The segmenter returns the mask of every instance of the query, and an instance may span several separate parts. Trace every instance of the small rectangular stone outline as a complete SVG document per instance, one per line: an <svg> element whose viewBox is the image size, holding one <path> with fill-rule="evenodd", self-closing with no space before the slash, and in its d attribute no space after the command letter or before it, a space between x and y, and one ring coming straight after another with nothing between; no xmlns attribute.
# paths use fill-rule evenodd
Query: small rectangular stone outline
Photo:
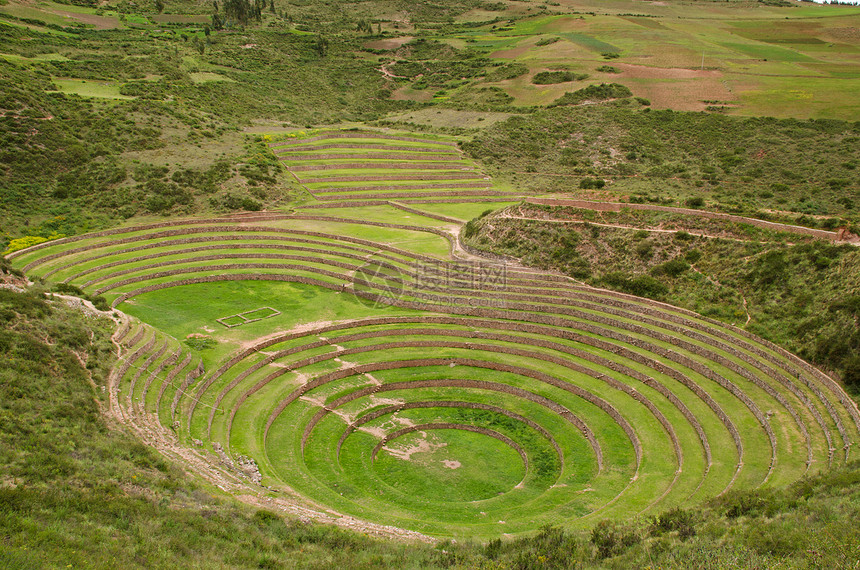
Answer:
<svg viewBox="0 0 860 570"><path fill-rule="evenodd" d="M249 323L258 321L276 316L281 314L281 312L269 306L265 306L256 309L216 319L217 322L227 328L234 328ZM258 312L264 310L268 310L272 313L262 317L251 319L244 316L246 315ZM224 321L234 318L238 318L243 320L235 324L229 324Z"/></svg>

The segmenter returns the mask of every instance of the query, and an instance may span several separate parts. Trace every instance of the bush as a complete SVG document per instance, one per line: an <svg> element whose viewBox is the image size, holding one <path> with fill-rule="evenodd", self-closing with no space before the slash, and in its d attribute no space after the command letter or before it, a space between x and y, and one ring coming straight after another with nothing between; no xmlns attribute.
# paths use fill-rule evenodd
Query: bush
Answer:
<svg viewBox="0 0 860 570"><path fill-rule="evenodd" d="M649 531L652 536L659 536L668 532L677 532L680 540L686 540L696 535L694 524L695 517L691 511L683 510L677 507L669 510L651 519L649 527Z"/></svg>
<svg viewBox="0 0 860 570"><path fill-rule="evenodd" d="M689 198L685 201L685 205L689 208L693 208L695 209L702 208L705 204L705 200L701 197L693 197Z"/></svg>
<svg viewBox="0 0 860 570"><path fill-rule="evenodd" d="M576 91L567 93L548 106L553 107L579 104L585 101L599 101L611 99L624 98L632 96L630 89L625 86L618 84L612 83L608 84L592 85Z"/></svg>
<svg viewBox="0 0 860 570"><path fill-rule="evenodd" d="M671 277L677 277L691 268L690 264L682 258L676 258L655 267L650 271L655 275L667 275Z"/></svg>
<svg viewBox="0 0 860 570"><path fill-rule="evenodd" d="M662 299L669 291L668 287L664 284L650 276L646 275L632 277L622 272L616 272L605 275L600 281L606 286L633 295L655 299Z"/></svg>
<svg viewBox="0 0 860 570"><path fill-rule="evenodd" d="M536 74L532 79L532 83L537 85L552 84L582 80L586 79L589 75L585 74L578 74L568 71L544 71Z"/></svg>
<svg viewBox="0 0 860 570"><path fill-rule="evenodd" d="M651 240L646 239L638 243L635 248L635 252L637 256L643 259L648 259L653 256L654 244Z"/></svg>
<svg viewBox="0 0 860 570"><path fill-rule="evenodd" d="M619 523L606 520L600 522L593 528L590 539L591 543L597 547L597 558L601 560L621 554L630 547L639 543L642 539L633 531L625 528Z"/></svg>
<svg viewBox="0 0 860 570"><path fill-rule="evenodd" d="M591 178L585 178L580 181L579 186L582 189L599 189L605 187L605 181L601 179Z"/></svg>

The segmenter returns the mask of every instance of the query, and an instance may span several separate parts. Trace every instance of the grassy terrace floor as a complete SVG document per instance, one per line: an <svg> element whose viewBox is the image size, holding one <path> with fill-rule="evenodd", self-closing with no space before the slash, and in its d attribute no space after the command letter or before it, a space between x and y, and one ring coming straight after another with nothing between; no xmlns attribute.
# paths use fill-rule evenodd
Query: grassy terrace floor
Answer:
<svg viewBox="0 0 860 570"><path fill-rule="evenodd" d="M588 526L599 518L625 518L703 500L731 490L780 485L856 457L850 443L860 435L860 413L834 382L798 359L738 329L656 302L578 285L560 276L487 260L472 266L452 263L454 216L465 220L484 205L466 205L425 204L410 212L390 206L328 208L323 216L271 214L134 227L42 245L12 255L13 263L30 275L79 287L89 295L101 294L133 318L116 336L126 351L113 381L114 405L145 439L163 445L216 448L244 462L238 471L274 489L293 489L290 501L306 501L378 524L395 526L432 535L482 538L521 533L561 521L572 527ZM249 322L224 320L239 313L264 314L269 317Z"/></svg>
<svg viewBox="0 0 860 570"><path fill-rule="evenodd" d="M450 198L463 199L491 196L515 196L515 193L493 189L491 181L484 175L473 161L467 159L459 150L455 140L436 137L419 137L409 133L370 131L323 131L272 142L268 145L285 166L314 199L324 201L346 201L369 200Z"/></svg>

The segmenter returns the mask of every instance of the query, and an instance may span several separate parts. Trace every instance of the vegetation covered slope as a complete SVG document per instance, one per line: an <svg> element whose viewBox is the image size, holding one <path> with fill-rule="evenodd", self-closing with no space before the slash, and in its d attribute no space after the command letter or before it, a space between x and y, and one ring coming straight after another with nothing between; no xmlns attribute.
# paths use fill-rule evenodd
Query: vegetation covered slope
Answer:
<svg viewBox="0 0 860 570"><path fill-rule="evenodd" d="M600 196L623 197L631 202L683 205L690 199L693 206L746 214L765 219L785 219L791 223L832 228L848 223L857 224L858 169L860 161L860 123L834 120L780 120L766 117L742 118L708 114L648 110L631 101L623 100L614 104L543 110L495 124L463 146L474 157L494 166L494 173L536 193L570 191L599 186L588 183L599 179Z"/></svg>
<svg viewBox="0 0 860 570"><path fill-rule="evenodd" d="M571 531L548 526L533 536L478 545L444 543L434 547L383 542L236 504L104 418L108 369L114 364L125 414L156 423L188 440L212 430L237 452L253 438L230 440L230 423L202 408L219 397L245 414L244 394L227 394L265 360L256 353L229 370L196 413L186 389L202 368L226 362L230 348L270 334L300 314L354 320L377 310L309 286L281 289L256 280L263 273L323 275L322 286L349 286L343 276L381 243L445 260L455 224L487 208L476 201L571 189L579 197L711 208L823 228L857 225L857 17L855 8L764 2L534 2L272 1L105 3L0 0L0 251L129 222L174 223L173 216L215 217L230 211L272 209L423 226L431 236L322 219L286 222L297 238L287 248L281 239L240 241L220 230L193 237L197 245L172 256L166 269L151 271L169 249L153 240L140 255L106 243L111 264L82 256L58 262L30 294L0 292L0 351L3 355L0 437L0 561L9 566L176 567L194 559L200 567L377 567L534 568L663 566L670 567L849 567L856 562L857 464L838 467L774 492L745 487L699 507ZM514 256L600 286L670 301L763 335L851 379L857 363L857 259L849 247L659 216L550 212L533 207L467 225L471 246ZM437 156L471 172L472 183L446 167L434 183L423 166L395 179L399 165L366 163L338 172L339 154L369 155L354 138L279 154L296 175L281 168L268 143L331 123L360 132L366 121L456 135L472 157ZM308 372L317 373L346 353L369 362L433 350L452 358L478 354L486 361L511 359L511 336L457 321L431 335L419 327L395 331L367 322L335 340L309 338ZM138 324L117 347L107 341L111 323L81 316L41 297L40 287L89 297L101 308L129 292L148 283L160 288L183 275L235 274L253 265L253 282L201 283L191 304L181 295L140 294L122 307L160 325ZM778 485L824 467L823 457L851 457L844 426L802 405L788 432L779 431ZM768 409L759 424L745 413L750 473L767 466L765 426L786 420ZM668 475L637 483L649 491L671 484L672 458L649 454L644 467ZM462 422L482 420L506 433L508 420L484 412L438 414ZM370 250L318 236L312 245L299 232L338 229ZM256 300L277 298L290 306L281 314L252 323L242 316L269 315ZM682 440L686 469L702 459L694 436ZM328 449L311 440L309 465L325 469ZM522 361L522 344L547 349L548 337L533 333L515 340ZM287 414L298 418L320 404L302 398ZM477 347L450 340L457 336L494 337ZM417 366L372 382L429 373ZM671 435L680 423L663 431L641 424L646 437ZM704 474L731 475L735 457ZM371 339L410 335L409 347ZM330 415L319 424L329 438L337 421ZM209 331L219 317L239 329ZM334 350L319 362L317 342ZM491 484L507 483L512 473L500 473ZM384 182L344 180L358 174Z"/></svg>
<svg viewBox="0 0 860 570"><path fill-rule="evenodd" d="M834 244L790 234L761 230L749 225L699 219L690 215L643 211L597 212L583 209L526 204L470 222L465 231L467 241L480 250L508 255L538 267L556 270L588 283L668 302L743 327L781 345L820 366L839 372L854 391L860 389L859 335L857 330L860 253L855 245Z"/></svg>
<svg viewBox="0 0 860 570"><path fill-rule="evenodd" d="M274 513L237 506L214 490L191 479L181 469L106 421L100 410L106 398L92 383L102 381L113 361L108 318L89 316L58 301L47 301L39 290L21 293L0 289L0 316L4 323L0 346L4 362L0 416L0 453L3 459L0 475L0 530L4 536L0 559L6 568L85 566L95 568L136 567L159 568L187 566L191 557L195 567L272 568L276 567L319 568L335 565L345 568L513 568L524 569L657 566L670 567L815 567L848 568L858 559L859 473L857 464L800 482L783 491L754 491L730 494L701 509L675 510L654 518L628 523L600 523L593 531L570 533L548 527L534 536L509 542L494 541L484 546L445 543L434 547L381 541L329 527L283 520Z"/></svg>

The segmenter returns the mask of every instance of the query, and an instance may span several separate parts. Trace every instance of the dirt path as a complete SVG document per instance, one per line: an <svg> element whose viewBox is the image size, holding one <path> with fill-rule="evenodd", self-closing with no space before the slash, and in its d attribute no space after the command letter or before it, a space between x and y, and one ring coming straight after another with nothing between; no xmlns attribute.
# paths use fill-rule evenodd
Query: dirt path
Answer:
<svg viewBox="0 0 860 570"><path fill-rule="evenodd" d="M552 223L565 223L596 226L621 229L638 230L656 233L677 233L680 231L685 231L689 234L694 236L715 239L721 239L747 243L764 243L754 240L747 240L743 239L682 230L651 228L643 228L629 225L601 223L582 220L563 220L521 216L516 216L505 213L501 213L498 218L536 221Z"/></svg>

